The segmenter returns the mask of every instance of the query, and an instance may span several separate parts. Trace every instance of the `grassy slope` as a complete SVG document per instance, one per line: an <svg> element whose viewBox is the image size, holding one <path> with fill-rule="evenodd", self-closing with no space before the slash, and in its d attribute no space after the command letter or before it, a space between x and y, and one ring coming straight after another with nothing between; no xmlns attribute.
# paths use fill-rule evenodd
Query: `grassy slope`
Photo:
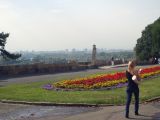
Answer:
<svg viewBox="0 0 160 120"><path fill-rule="evenodd" d="M70 91L72 92L64 91L48 91L41 88L46 82L35 82L37 83L23 84L11 85L3 87L0 87L0 100L5 99L9 100L32 101L50 102L63 103L88 103L93 104L91 103L100 104L120 104L125 103L125 96L126 98L125 89L127 88L122 88L110 90L100 91ZM142 101L155 97L160 96L160 77L156 78L144 81L143 82L140 86L140 100Z"/></svg>

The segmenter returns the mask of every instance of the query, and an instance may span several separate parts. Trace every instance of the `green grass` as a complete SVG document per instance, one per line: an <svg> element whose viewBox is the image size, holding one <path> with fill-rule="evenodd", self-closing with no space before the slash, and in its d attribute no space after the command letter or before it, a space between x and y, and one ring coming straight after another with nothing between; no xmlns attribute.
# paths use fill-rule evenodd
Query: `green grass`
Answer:
<svg viewBox="0 0 160 120"><path fill-rule="evenodd" d="M0 87L0 100L6 99L7 100L26 101L35 102L45 102L64 103L80 103L99 104L116 104L114 105L120 104L124 104L125 102L126 94L125 90L127 89L125 87L111 90L99 91L49 91L42 89L42 85L46 84L46 82L37 82L35 83L29 83L13 85L3 86L5 87ZM160 96L160 77L152 79L143 81L143 82L140 86L140 100L141 102L146 100L149 99Z"/></svg>

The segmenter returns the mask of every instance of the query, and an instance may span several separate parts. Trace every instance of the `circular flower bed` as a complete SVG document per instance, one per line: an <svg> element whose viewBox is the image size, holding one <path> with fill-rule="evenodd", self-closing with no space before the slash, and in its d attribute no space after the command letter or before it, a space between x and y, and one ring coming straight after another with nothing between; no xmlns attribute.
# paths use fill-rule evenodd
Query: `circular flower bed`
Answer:
<svg viewBox="0 0 160 120"><path fill-rule="evenodd" d="M123 87L127 85L127 80L125 75L125 71L121 72L119 72L111 74L104 74L92 76L84 78L82 78L71 80L66 80L54 83L53 84L44 86L44 89L48 89L47 86L48 86L50 90L50 88L58 90L86 90L105 89L118 88ZM156 66L154 67L146 68L141 71L141 79L146 78L160 74L160 66Z"/></svg>

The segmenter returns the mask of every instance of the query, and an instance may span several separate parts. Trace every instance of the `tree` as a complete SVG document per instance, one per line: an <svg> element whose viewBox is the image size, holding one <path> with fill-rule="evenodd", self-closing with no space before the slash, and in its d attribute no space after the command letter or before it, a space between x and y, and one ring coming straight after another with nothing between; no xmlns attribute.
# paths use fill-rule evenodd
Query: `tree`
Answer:
<svg viewBox="0 0 160 120"><path fill-rule="evenodd" d="M4 32L0 33L0 55L4 57L2 58L9 59L17 59L22 56L20 55L22 54L15 54L11 53L6 50L5 49L6 41L9 36L9 33L2 33Z"/></svg>
<svg viewBox="0 0 160 120"><path fill-rule="evenodd" d="M145 30L142 31L142 34L141 39L140 37L137 41L137 43L134 50L135 50L136 55L137 59L144 61L144 60L148 60L153 57L156 58L154 57L159 58L160 56L160 18L158 19L152 24L148 25L145 29Z"/></svg>

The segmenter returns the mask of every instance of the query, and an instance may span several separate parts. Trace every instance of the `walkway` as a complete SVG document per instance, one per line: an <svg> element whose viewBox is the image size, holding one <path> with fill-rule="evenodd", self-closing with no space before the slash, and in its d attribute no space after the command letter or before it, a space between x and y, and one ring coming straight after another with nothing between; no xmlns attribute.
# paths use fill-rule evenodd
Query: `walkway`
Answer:
<svg viewBox="0 0 160 120"><path fill-rule="evenodd" d="M8 104L0 103L0 120L125 120L124 114L125 110L125 107L123 106L112 106L99 108L93 107L64 107L44 106L40 106L22 105ZM160 102L154 102L156 103L152 103L144 104L140 105L140 111L141 115L139 116L135 116L133 113L134 109L133 105L131 105L130 114L130 119L141 120L160 120Z"/></svg>

